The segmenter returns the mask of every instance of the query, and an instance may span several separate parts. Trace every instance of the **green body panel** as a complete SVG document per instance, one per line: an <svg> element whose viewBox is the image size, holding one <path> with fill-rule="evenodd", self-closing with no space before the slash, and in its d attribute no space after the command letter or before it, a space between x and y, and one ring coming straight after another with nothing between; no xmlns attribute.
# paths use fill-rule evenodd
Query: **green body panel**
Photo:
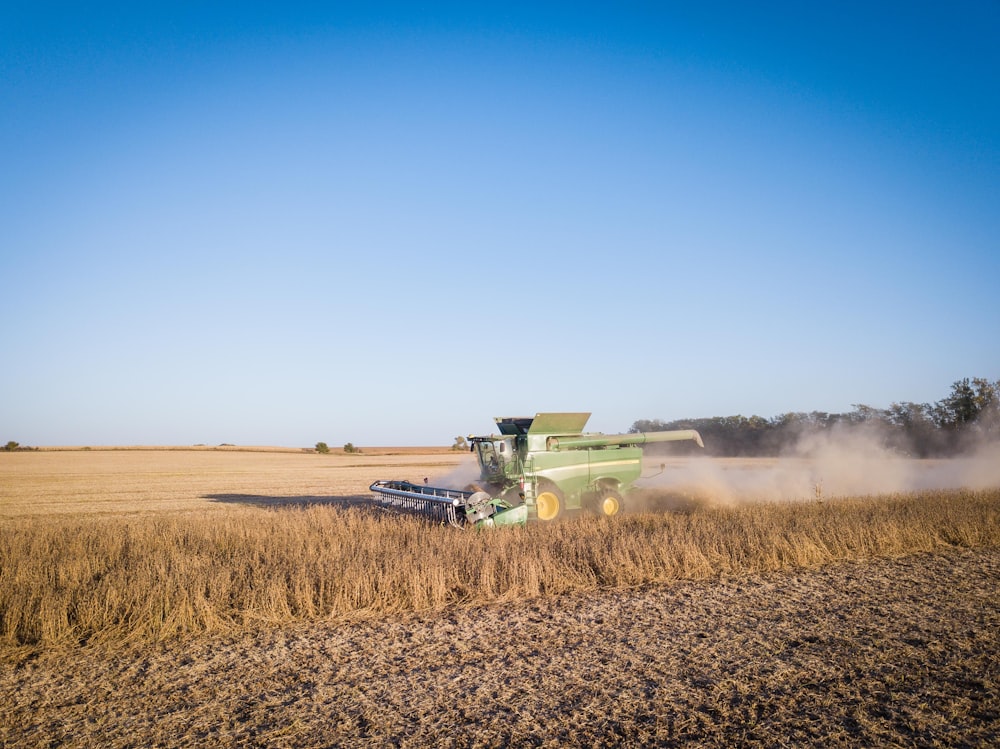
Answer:
<svg viewBox="0 0 1000 749"><path fill-rule="evenodd" d="M491 517L477 523L477 527L504 527L525 525L528 518L528 508L525 503L516 507L499 511Z"/></svg>
<svg viewBox="0 0 1000 749"><path fill-rule="evenodd" d="M575 509L581 507L583 496L589 492L596 492L601 488L612 488L625 492L640 475L642 454L641 448L578 449L559 451L541 451L532 453L527 463L526 477L532 477L536 480L535 493L539 491L538 486L542 481L549 481L560 489L564 496L566 509Z"/></svg>
<svg viewBox="0 0 1000 749"><path fill-rule="evenodd" d="M690 439L701 445L701 438L695 430L609 435L582 432L590 413L541 413L533 417L504 417L495 419L502 434L469 438L479 461L484 488L509 504L526 506L529 516L535 516L535 498L543 491L557 490L566 509L579 509L605 489L625 493L641 475L642 451L636 444Z"/></svg>

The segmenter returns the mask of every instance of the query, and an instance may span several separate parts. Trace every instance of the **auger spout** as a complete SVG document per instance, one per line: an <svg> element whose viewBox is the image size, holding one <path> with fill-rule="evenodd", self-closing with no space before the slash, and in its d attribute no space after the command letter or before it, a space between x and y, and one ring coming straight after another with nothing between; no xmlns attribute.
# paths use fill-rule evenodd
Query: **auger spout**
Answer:
<svg viewBox="0 0 1000 749"><path fill-rule="evenodd" d="M552 436L547 439L547 445L550 450L561 450L591 448L628 445L637 445L651 443L693 440L700 448L705 446L697 430L673 430L643 433L633 433L613 435L600 434L572 436Z"/></svg>

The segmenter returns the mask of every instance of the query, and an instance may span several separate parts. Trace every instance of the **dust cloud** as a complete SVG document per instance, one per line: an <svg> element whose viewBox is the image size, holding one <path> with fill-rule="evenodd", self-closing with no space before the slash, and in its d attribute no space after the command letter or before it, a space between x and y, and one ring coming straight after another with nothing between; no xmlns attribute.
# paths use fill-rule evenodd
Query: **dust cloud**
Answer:
<svg viewBox="0 0 1000 749"><path fill-rule="evenodd" d="M470 458L457 466L446 474L434 477L429 482L438 488L465 490L471 485L480 483L480 469L477 461Z"/></svg>
<svg viewBox="0 0 1000 749"><path fill-rule="evenodd" d="M718 458L706 457L664 458L646 455L643 476L636 482L627 503L632 510L677 510L712 504L726 504L749 501L781 501L822 500L845 496L867 496L918 491L967 488L975 490L1000 487L1000 442L979 445L956 457L944 459L913 459L885 447L885 440L876 430L844 428L802 437L791 451L778 458ZM430 485L452 489L465 489L480 483L479 464L471 457L447 473L429 478Z"/></svg>
<svg viewBox="0 0 1000 749"><path fill-rule="evenodd" d="M885 448L884 442L875 431L844 430L803 437L793 450L778 458L719 458L661 459L646 457L644 477L636 483L636 499L652 509L678 507L693 504L770 500L784 501L817 500L847 496L865 496L919 491L963 488L977 490L1000 486L1000 443L984 444L968 450L960 456L946 459L914 459ZM656 474L661 463L665 464L663 471Z"/></svg>

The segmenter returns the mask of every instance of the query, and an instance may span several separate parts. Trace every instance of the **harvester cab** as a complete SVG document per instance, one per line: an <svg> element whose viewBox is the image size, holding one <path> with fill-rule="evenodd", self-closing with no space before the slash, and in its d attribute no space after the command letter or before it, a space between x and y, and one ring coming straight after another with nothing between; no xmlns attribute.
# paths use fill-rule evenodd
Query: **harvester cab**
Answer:
<svg viewBox="0 0 1000 749"><path fill-rule="evenodd" d="M624 507L626 494L642 471L642 451L639 445L649 442L690 440L703 447L700 435L694 430L668 431L611 435L582 432L591 413L580 412L537 413L534 417L501 417L494 419L501 435L469 436L469 442L480 466L480 484L461 490L438 488L401 481L377 481L370 486L374 499L383 505L430 515L458 526L469 524L484 526L524 524L529 518L550 522L570 510L588 509L607 516L617 515Z"/></svg>
<svg viewBox="0 0 1000 749"><path fill-rule="evenodd" d="M524 469L524 459L527 448L527 434L534 420L532 417L500 417L495 419L500 435L478 436L469 435L470 449L476 454L480 469L480 481L494 492L501 493L511 488L512 483L519 483Z"/></svg>
<svg viewBox="0 0 1000 749"><path fill-rule="evenodd" d="M481 481L489 485L502 485L506 474L512 462L517 462L517 452L513 438L470 437L471 450L475 452L480 466Z"/></svg>

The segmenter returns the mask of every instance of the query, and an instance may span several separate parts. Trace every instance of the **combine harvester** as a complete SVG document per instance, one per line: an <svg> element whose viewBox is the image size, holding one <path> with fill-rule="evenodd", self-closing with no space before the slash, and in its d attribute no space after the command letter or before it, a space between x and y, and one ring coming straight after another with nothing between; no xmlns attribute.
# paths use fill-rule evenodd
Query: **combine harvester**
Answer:
<svg viewBox="0 0 1000 749"><path fill-rule="evenodd" d="M645 443L690 440L703 447L698 431L687 430L609 435L582 432L591 413L540 413L533 417L504 417L495 419L501 435L470 437L471 448L477 455L481 473L479 485L463 490L432 487L399 480L377 481L370 486L375 501L384 506L425 515L459 527L467 525L486 526L524 525L530 518L551 522L568 510L588 509L607 516L617 515L624 507L624 496L641 473L642 450L637 446Z"/></svg>

